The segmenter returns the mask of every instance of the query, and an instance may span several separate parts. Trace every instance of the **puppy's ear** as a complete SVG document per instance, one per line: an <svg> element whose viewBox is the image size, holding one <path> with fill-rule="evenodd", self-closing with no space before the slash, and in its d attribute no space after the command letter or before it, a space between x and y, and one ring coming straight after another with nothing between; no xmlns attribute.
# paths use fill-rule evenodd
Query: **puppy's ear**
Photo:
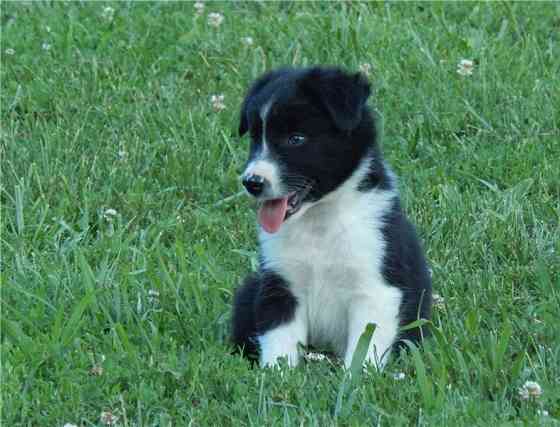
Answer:
<svg viewBox="0 0 560 427"><path fill-rule="evenodd" d="M240 113L239 136L243 136L249 129L249 123L248 118L252 103L260 91L269 83L290 72L290 68L282 68L267 73L258 78L248 91L242 105Z"/></svg>
<svg viewBox="0 0 560 427"><path fill-rule="evenodd" d="M362 112L371 91L370 86L366 78L360 73L350 74L335 68L312 68L303 83L305 89L324 106L337 128L343 131L349 131L354 129L360 122L362 118Z"/></svg>

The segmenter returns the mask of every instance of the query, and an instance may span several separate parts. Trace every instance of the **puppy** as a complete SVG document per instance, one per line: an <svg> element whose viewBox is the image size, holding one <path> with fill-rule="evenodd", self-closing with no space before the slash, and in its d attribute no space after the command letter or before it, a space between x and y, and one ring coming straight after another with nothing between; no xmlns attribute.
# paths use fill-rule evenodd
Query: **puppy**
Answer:
<svg viewBox="0 0 560 427"><path fill-rule="evenodd" d="M367 361L382 369L393 347L406 339L417 343L424 334L420 327L401 331L402 327L418 319L429 319L431 309L431 281L426 261L415 231L403 213L399 199L395 177L384 161L377 140L375 121L366 103L371 91L367 81L361 74L351 74L336 68L315 67L300 69L285 68L267 73L254 83L242 104L239 131L240 136L250 133L251 142L248 162L242 177L244 188L260 205L258 213L260 253L260 270L248 276L235 294L232 321L232 341L248 356L258 356L261 366L276 366L280 358L285 358L289 366L296 366L300 358L299 345L329 349L344 359L345 366L349 367L359 339L368 322L376 325L367 355Z"/></svg>

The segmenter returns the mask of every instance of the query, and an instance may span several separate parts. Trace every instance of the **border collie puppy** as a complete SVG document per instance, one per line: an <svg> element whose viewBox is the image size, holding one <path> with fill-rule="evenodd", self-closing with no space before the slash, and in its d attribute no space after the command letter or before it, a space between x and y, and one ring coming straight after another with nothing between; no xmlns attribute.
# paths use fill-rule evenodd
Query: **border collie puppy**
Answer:
<svg viewBox="0 0 560 427"><path fill-rule="evenodd" d="M402 339L419 342L424 334L420 327L401 331L401 327L419 319L429 319L431 307L431 283L426 261L415 231L402 211L394 175L385 163L376 140L375 121L366 103L371 91L368 82L361 74L351 74L336 68L315 67L300 69L284 68L265 74L252 85L242 105L239 132L241 136L249 132L251 141L248 163L242 177L244 188L261 204L258 213L260 253L259 271L250 275L236 292L233 310L232 341L248 356L258 356L261 366L275 366L280 358L285 358L290 366L296 366L300 357L299 344L331 350L344 359L345 366L349 367L359 339L368 322L377 325L365 360L382 369L394 344L402 344Z"/></svg>

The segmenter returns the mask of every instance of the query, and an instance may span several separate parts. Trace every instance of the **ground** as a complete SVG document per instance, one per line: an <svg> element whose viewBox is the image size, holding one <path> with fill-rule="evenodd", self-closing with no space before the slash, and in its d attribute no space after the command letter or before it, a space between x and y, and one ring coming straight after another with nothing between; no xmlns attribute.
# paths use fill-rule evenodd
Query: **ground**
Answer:
<svg viewBox="0 0 560 427"><path fill-rule="evenodd" d="M560 165L560 6L556 3L346 3L205 3L202 9L193 3L85 2L3 3L1 12L2 302L2 424L7 426L120 425L126 426L215 425L332 425L427 426L560 425ZM237 136L238 110L246 86L261 72L282 64L308 65L335 64L368 73L375 92L371 102L383 123L383 148L397 174L407 213L416 223L426 247L438 299L432 324L433 337L422 349L390 363L382 374L370 369L349 379L334 360L311 360L292 370L260 370L232 354L227 340L233 288L255 265L256 234L254 209L238 183L249 143ZM532 397L518 393L527 380L536 382Z"/></svg>

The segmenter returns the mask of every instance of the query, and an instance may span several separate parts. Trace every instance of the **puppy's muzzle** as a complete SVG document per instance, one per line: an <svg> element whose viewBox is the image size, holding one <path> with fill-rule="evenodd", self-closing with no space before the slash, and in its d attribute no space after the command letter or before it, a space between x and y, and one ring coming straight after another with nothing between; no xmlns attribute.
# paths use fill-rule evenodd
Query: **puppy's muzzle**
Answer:
<svg viewBox="0 0 560 427"><path fill-rule="evenodd" d="M247 191L253 196L257 197L261 196L267 187L270 187L270 183L263 177L259 175L251 174L242 176L242 182Z"/></svg>

